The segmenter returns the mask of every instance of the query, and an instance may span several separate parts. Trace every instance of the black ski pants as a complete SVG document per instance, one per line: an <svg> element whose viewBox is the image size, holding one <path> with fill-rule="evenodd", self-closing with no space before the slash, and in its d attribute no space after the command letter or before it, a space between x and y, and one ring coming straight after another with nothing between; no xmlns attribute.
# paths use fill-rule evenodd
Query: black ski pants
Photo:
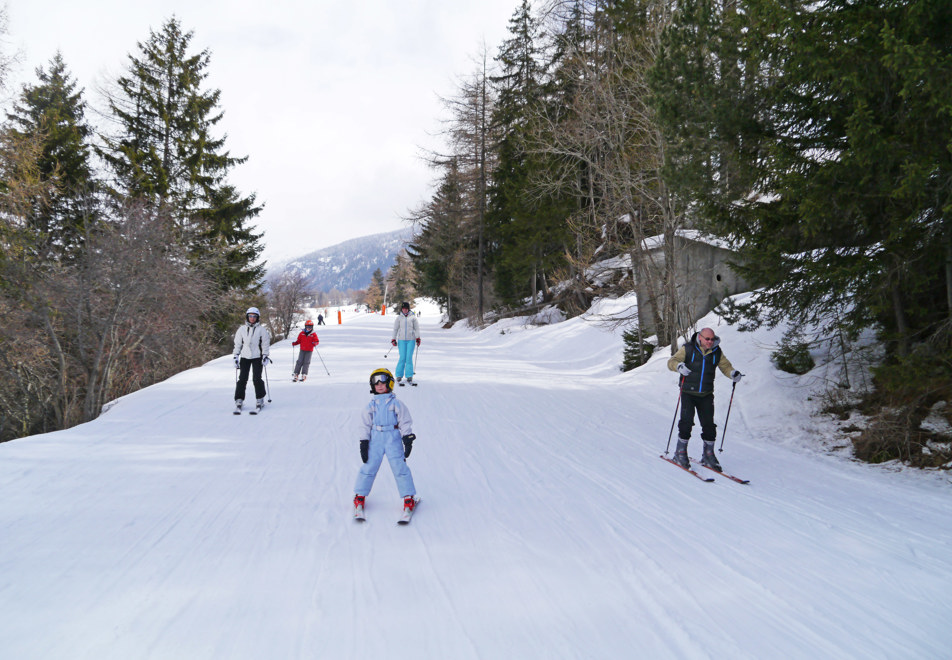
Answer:
<svg viewBox="0 0 952 660"><path fill-rule="evenodd" d="M678 426L679 438L687 441L690 437L696 414L700 423L702 440L714 442L716 438L716 426L714 422L714 397L713 393L701 395L682 393L682 405L680 418Z"/></svg>
<svg viewBox="0 0 952 660"><path fill-rule="evenodd" d="M256 399L263 399L266 393L265 384L262 378L262 357L250 359L241 357L240 362L238 379L236 383L234 400L244 400L246 388L249 376L249 370L253 375L252 381L254 386Z"/></svg>

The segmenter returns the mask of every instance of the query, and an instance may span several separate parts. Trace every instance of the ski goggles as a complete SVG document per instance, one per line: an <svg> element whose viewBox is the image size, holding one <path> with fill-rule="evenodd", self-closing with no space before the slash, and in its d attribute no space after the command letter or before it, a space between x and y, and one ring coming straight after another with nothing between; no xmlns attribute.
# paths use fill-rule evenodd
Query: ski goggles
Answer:
<svg viewBox="0 0 952 660"><path fill-rule="evenodd" d="M386 374L376 374L371 377L371 384L375 385L378 383L383 383L388 384L390 380L390 376Z"/></svg>

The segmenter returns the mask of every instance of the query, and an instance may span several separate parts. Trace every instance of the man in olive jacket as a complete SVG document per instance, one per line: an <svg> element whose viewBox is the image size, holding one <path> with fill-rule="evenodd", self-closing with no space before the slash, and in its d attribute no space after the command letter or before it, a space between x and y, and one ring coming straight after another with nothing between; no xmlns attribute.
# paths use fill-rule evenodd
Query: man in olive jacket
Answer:
<svg viewBox="0 0 952 660"><path fill-rule="evenodd" d="M687 452L687 447L694 421L695 411L701 426L701 437L704 445L701 464L721 472L714 450L716 435L716 426L714 422L714 379L716 367L736 384L743 375L733 367L720 348L720 340L711 328L706 327L695 333L689 342L682 346L667 362L668 368L681 374L681 413L678 425L678 441L673 460L686 469L690 468Z"/></svg>

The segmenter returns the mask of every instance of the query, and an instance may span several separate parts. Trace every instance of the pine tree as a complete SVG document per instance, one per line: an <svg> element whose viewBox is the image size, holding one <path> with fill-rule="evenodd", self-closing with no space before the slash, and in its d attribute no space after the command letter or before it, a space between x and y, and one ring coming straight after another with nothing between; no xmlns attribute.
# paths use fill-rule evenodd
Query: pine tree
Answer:
<svg viewBox="0 0 952 660"><path fill-rule="evenodd" d="M505 303L516 304L530 297L537 302L539 291L547 288L547 277L563 265L568 233L565 221L571 203L535 189L535 175L546 167L545 157L530 152L528 142L535 118L539 113L544 91L544 72L541 64L540 31L527 0L523 0L509 21L510 38L503 42L496 59L500 72L492 77L497 99L491 119L496 139L497 162L490 185L487 218L490 240L494 248L492 255L495 291Z"/></svg>
<svg viewBox="0 0 952 660"><path fill-rule="evenodd" d="M227 184L209 192L209 207L196 212L201 219L200 230L192 245L192 259L201 263L202 268L222 289L251 292L256 291L265 274L265 264L258 261L264 246L259 240L263 234L256 233L246 224L249 218L257 216L261 208L255 206L255 194L243 198L234 187Z"/></svg>
<svg viewBox="0 0 952 660"><path fill-rule="evenodd" d="M388 302L393 306L399 301L408 301L417 297L413 282L416 276L413 264L405 249L397 255L395 262L388 272L386 279L386 286Z"/></svg>
<svg viewBox="0 0 952 660"><path fill-rule="evenodd" d="M952 303L950 220L952 164L946 145L952 130L948 82L952 77L952 10L946 3L924 0L882 4L829 0L805 10L799 6L760 0L745 3L743 14L716 13L717 3L698 0L683 5L694 10L680 16L671 53L663 78L671 96L662 98L668 125L691 147L679 151L686 189L702 203L706 226L725 236L744 242L745 278L764 285L744 312L773 324L786 316L808 323L834 314L850 330L880 325L900 356L909 352L912 343L946 325ZM742 87L724 72L738 71Z"/></svg>
<svg viewBox="0 0 952 660"><path fill-rule="evenodd" d="M650 75L653 106L669 144L666 167L666 179L671 188L688 202L702 207L698 219L726 217L731 206L753 189L760 174L757 165L764 157L763 122L768 104L761 60L760 33L750 26L750 14L737 12L737 5L709 0L687 0L678 4L674 22L665 29L659 52ZM740 37L746 33L749 38L745 41Z"/></svg>
<svg viewBox="0 0 952 660"><path fill-rule="evenodd" d="M120 129L117 134L105 137L101 155L113 173L112 191L119 196L146 200L158 209L167 209L177 221L181 237L194 264L209 273L223 291L236 287L252 294L260 285L264 265L254 265L263 247L258 244L261 234L255 234L247 225L261 211L253 195L243 197L226 180L229 170L248 159L233 157L225 148L225 138L212 134L223 115L219 109L220 91L204 89L210 58L209 52L190 53L193 32L183 32L178 19L167 20L159 32L150 31L149 39L139 45L137 56L130 55L127 72L117 80L118 92L109 99L110 110Z"/></svg>
<svg viewBox="0 0 952 660"><path fill-rule="evenodd" d="M58 52L51 60L47 69L41 67L36 70L38 83L25 85L8 116L15 134L25 138L36 136L42 144L42 152L37 162L40 178L52 184L52 192L41 200L36 198L29 219L32 228L41 234L43 243L56 255L67 257L75 254L84 241L86 223L94 219L97 214L93 200L96 186L91 168L89 138L92 132L85 120L85 103L61 56Z"/></svg>
<svg viewBox="0 0 952 660"><path fill-rule="evenodd" d="M412 220L420 227L413 241L406 249L417 275L414 285L419 294L436 300L446 312L449 319L455 321L465 317L459 300L465 297L465 281L472 272L467 256L475 253L473 237L465 231L466 221L470 211L465 200L464 189L456 159L450 159L446 164L443 176L436 192L431 200L412 214Z"/></svg>
<svg viewBox="0 0 952 660"><path fill-rule="evenodd" d="M367 304L371 311L379 311L384 303L384 299L386 286L381 268L376 268L373 273L371 281L365 293L364 300L365 304Z"/></svg>

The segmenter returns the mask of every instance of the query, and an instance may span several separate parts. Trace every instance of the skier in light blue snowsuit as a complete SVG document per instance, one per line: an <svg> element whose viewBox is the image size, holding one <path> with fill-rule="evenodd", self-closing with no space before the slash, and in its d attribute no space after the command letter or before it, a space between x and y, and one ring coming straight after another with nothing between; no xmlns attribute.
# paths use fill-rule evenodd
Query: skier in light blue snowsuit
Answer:
<svg viewBox="0 0 952 660"><path fill-rule="evenodd" d="M415 438L412 427L412 419L407 406L392 393L394 378L387 369L378 369L371 374L370 380L373 397L361 414L360 431L361 456L363 463L357 477L355 487L355 504L359 499L361 506L365 496L369 494L384 456L388 458L400 495L406 501L413 498L416 492L411 472L406 461Z"/></svg>

